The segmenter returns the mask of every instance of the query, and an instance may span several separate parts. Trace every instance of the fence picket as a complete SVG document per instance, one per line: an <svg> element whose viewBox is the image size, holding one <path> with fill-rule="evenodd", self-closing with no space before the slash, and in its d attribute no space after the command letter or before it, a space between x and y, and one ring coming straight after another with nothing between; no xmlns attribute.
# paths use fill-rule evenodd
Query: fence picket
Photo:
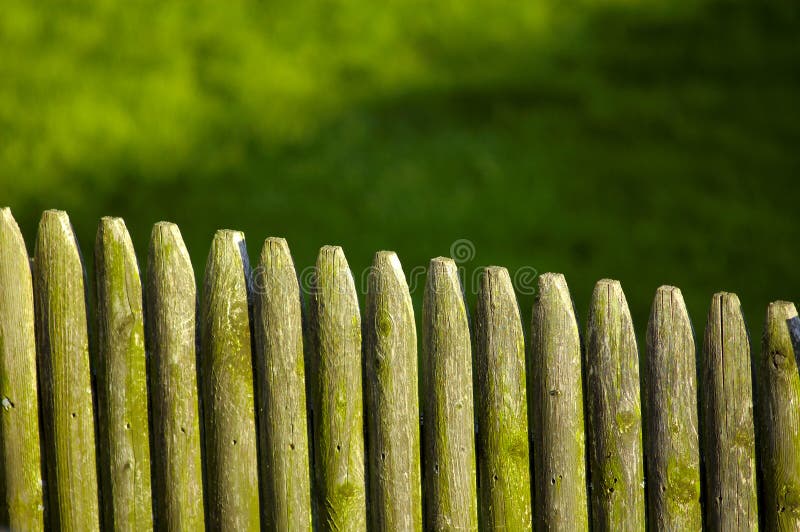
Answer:
<svg viewBox="0 0 800 532"><path fill-rule="evenodd" d="M207 477L207 515L209 528L216 530L260 530L260 520L252 345L250 329L250 267L243 234L237 231L221 230L214 235L206 266L202 305L202 346L200 360L200 385L204 419L205 469Z"/></svg>
<svg viewBox="0 0 800 532"><path fill-rule="evenodd" d="M695 347L693 332L681 292L676 287L662 286L656 291L647 332L647 350L644 362L644 409L646 422L644 435L648 492L648 526L655 530L700 530L702 526Z"/></svg>
<svg viewBox="0 0 800 532"><path fill-rule="evenodd" d="M538 277L538 288L533 307L530 356L529 401L534 459L534 517L539 529L588 530L589 523L586 472L585 432L584 423L580 339L572 301L563 275L547 273Z"/></svg>
<svg viewBox="0 0 800 532"><path fill-rule="evenodd" d="M149 359L148 369L152 427L152 476L155 528L168 531L204 529L204 506L196 359L196 320L197 302L194 272L178 227L172 223L160 222L153 227L149 248L146 290L146 342Z"/></svg>
<svg viewBox="0 0 800 532"><path fill-rule="evenodd" d="M593 530L604 531L631 531L644 529L646 520L641 411L637 345L632 322L626 299L619 282L612 280L601 280L595 285L587 323L586 356L588 434L592 443L589 454L592 516Z"/></svg>
<svg viewBox="0 0 800 532"><path fill-rule="evenodd" d="M267 530L311 530L312 519L306 391L302 330L301 295L293 261L286 240L277 238L269 238L264 242L259 265L254 276L254 329L256 350L257 384L257 406L262 461L260 478L263 494L262 518Z"/></svg>
<svg viewBox="0 0 800 532"><path fill-rule="evenodd" d="M9 208L1 208L0 213L0 528L5 526L12 530L41 530L44 526L44 512L39 435L39 407L36 360L35 321L32 276L25 242Z"/></svg>
<svg viewBox="0 0 800 532"><path fill-rule="evenodd" d="M423 371L423 477L425 484L425 528L432 530L478 530L475 444L470 333L463 293L455 262L448 258L435 258L430 261L425 289L422 321Z"/></svg>
<svg viewBox="0 0 800 532"><path fill-rule="evenodd" d="M42 415L43 460L46 465L45 494L48 500L47 516L49 528L71 531L96 530L100 527L92 385L91 380L84 267L68 215L62 211L48 210L42 215L36 240L34 277L34 291L36 298L38 360Z"/></svg>
<svg viewBox="0 0 800 532"><path fill-rule="evenodd" d="M106 217L101 220L95 243L95 272L97 308L98 354L98 421L100 473L104 507L101 511L105 530L151 530L153 526L151 495L147 384L144 337L142 287L133 246L123 219Z"/></svg>
<svg viewBox="0 0 800 532"><path fill-rule="evenodd" d="M797 361L800 344L800 321L794 303L778 301L770 304L767 311L760 359L758 363L759 397L760 460L763 477L762 517L767 530L797 530L800 526L800 409L800 378Z"/></svg>
<svg viewBox="0 0 800 532"><path fill-rule="evenodd" d="M730 293L718 293L713 296L706 326L701 366L700 399L701 441L705 467L705 525L714 530L755 530L758 526L757 493L751 369L749 338L744 322L738 297Z"/></svg>
<svg viewBox="0 0 800 532"><path fill-rule="evenodd" d="M335 246L324 246L319 253L312 287L309 322L311 342L311 372L313 403L314 448L319 525L322 530L360 531L366 529L366 510L362 380L361 322L354 280L342 249Z"/></svg>
<svg viewBox="0 0 800 532"><path fill-rule="evenodd" d="M369 276L364 325L364 347L366 386L369 479L370 495L370 523L375 531L422 530L422 514L419 411L417 368L417 341L413 308L408 286L399 260L394 252L383 251L376 253Z"/></svg>
<svg viewBox="0 0 800 532"><path fill-rule="evenodd" d="M524 336L517 301L508 271L500 267L489 267L482 270L474 324L477 383L476 398L478 425L478 453L482 528L488 530L532 530L531 496Z"/></svg>

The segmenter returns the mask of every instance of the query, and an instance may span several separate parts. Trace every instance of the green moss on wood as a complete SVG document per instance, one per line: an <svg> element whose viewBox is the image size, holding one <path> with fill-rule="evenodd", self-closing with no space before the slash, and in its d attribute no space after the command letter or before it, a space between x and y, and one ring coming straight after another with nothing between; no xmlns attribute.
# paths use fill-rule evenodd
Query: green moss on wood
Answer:
<svg viewBox="0 0 800 532"><path fill-rule="evenodd" d="M763 473L763 494L762 515L766 527L771 530L792 530L800 527L800 412L797 407L800 402L800 376L797 365L797 357L789 330L789 324L797 321L798 315L794 303L779 301L770 304L767 311L760 358L757 365L759 385L759 402L760 456Z"/></svg>
<svg viewBox="0 0 800 532"><path fill-rule="evenodd" d="M364 325L364 352L365 360L369 479L370 523L373 530L422 530L422 510L419 415L417 371L417 341L412 303L405 277L398 259L394 253L384 251L376 254L369 276Z"/></svg>
<svg viewBox="0 0 800 532"><path fill-rule="evenodd" d="M111 530L147 530L153 527L152 516L147 384L143 316L142 288L133 246L123 220L116 218L102 218L98 231L95 246L95 271L97 306L98 355L98 395L101 474L103 493L103 507L104 528Z"/></svg>
<svg viewBox="0 0 800 532"><path fill-rule="evenodd" d="M454 260L446 258L437 258L430 261L423 305L423 379L424 407L423 442L425 498L425 528L432 530L476 530L478 526L477 513L476 472L470 334L463 294Z"/></svg>
<svg viewBox="0 0 800 532"><path fill-rule="evenodd" d="M656 291L647 332L647 349L644 361L644 436L646 461L648 527L657 530L699 530L702 526L702 512L700 496L700 458L698 424L695 344L691 325L680 289L663 285Z"/></svg>
<svg viewBox="0 0 800 532"><path fill-rule="evenodd" d="M37 339L42 405L42 431L48 503L48 526L65 530L97 530L100 526L93 404L88 338L87 310L83 263L67 213L60 211L46 211L41 218L35 249L34 290L37 302Z"/></svg>
<svg viewBox="0 0 800 532"><path fill-rule="evenodd" d="M505 268L488 267L481 274L476 314L474 322L477 382L476 396L479 452L481 528L487 530L530 530L532 526L530 473L524 336L518 307L509 275Z"/></svg>
<svg viewBox="0 0 800 532"><path fill-rule="evenodd" d="M585 443L580 340L572 302L563 274L548 274L539 277L532 318L529 384L529 405L532 434L532 450L534 454L534 517L538 528L569 530L587 530L589 525L585 454Z"/></svg>
<svg viewBox="0 0 800 532"><path fill-rule="evenodd" d="M172 223L160 222L154 226L151 236L148 260L146 291L146 343L149 356L148 376L150 381L153 445L151 451L155 527L160 530L203 530L205 525L196 359L196 323L197 299L193 269L178 227Z"/></svg>
<svg viewBox="0 0 800 532"><path fill-rule="evenodd" d="M700 411L705 472L705 501L706 523L711 529L730 530L758 530L758 518L751 367L749 338L744 321L738 296L728 293L718 293L713 296L708 317L701 360Z"/></svg>
<svg viewBox="0 0 800 532"><path fill-rule="evenodd" d="M317 260L310 304L309 328L314 432L314 449L317 504L319 512L319 525L322 530L366 530L366 508L361 349L361 322L354 281L343 252L340 247L326 246L321 249Z"/></svg>
<svg viewBox="0 0 800 532"><path fill-rule="evenodd" d="M260 480L263 492L262 522L267 530L312 530L311 489L307 430L306 401L300 290L292 258L286 240L270 237L264 243L259 264L254 276L254 310L255 358L257 370L257 408L260 434L261 458Z"/></svg>
<svg viewBox="0 0 800 532"><path fill-rule="evenodd" d="M202 305L202 343L200 359L200 373L204 419L205 467L207 482L207 514L209 529L259 531L260 519L253 367L251 344L248 284L250 280L250 266L245 247L244 235L238 231L220 230L214 235L206 266Z"/></svg>
<svg viewBox="0 0 800 532"><path fill-rule="evenodd" d="M592 443L589 450L591 487L591 502L593 530L643 530L646 521L638 357L638 352L632 322L625 297L618 281L602 280L596 284L592 298L587 325L586 344L587 399L589 436Z"/></svg>
<svg viewBox="0 0 800 532"><path fill-rule="evenodd" d="M0 527L7 527L12 530L41 530L44 526L44 509L39 438L39 406L37 376L33 286L25 242L9 208L1 208L0 213Z"/></svg>

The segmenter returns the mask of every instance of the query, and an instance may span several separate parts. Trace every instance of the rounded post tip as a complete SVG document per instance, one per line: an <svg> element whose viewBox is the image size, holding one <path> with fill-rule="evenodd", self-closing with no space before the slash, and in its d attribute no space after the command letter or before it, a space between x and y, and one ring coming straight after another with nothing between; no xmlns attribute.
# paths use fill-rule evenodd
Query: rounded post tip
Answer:
<svg viewBox="0 0 800 532"><path fill-rule="evenodd" d="M567 288L566 280L563 274L559 273L548 272L542 274L538 277L539 291L547 289L555 289L559 290Z"/></svg>
<svg viewBox="0 0 800 532"><path fill-rule="evenodd" d="M219 229L214 233L213 241L226 242L231 242L238 245L241 242L245 240L244 233L241 231L229 229Z"/></svg>
<svg viewBox="0 0 800 532"><path fill-rule="evenodd" d="M288 243L286 239L281 237L267 237L264 242L264 249L273 249L277 250L282 253L288 253L289 249Z"/></svg>
<svg viewBox="0 0 800 532"><path fill-rule="evenodd" d="M15 235L19 235L20 242L22 238L21 232L17 223L13 216L11 209L7 207L2 207L4 208L0 208L0 231L9 231ZM23 246L24 248L24 241Z"/></svg>
<svg viewBox="0 0 800 532"><path fill-rule="evenodd" d="M277 266L282 266L286 264L293 264L288 242L284 238L276 237L269 237L264 240L260 256L261 266L265 266L269 264L273 264Z"/></svg>
<svg viewBox="0 0 800 532"><path fill-rule="evenodd" d="M382 250L375 253L374 260L374 264L377 266L384 266L390 269L396 269L400 268L400 262L397 254L393 251L386 250Z"/></svg>
<svg viewBox="0 0 800 532"><path fill-rule="evenodd" d="M538 284L537 299L542 300L551 300L556 294L562 305L571 313L573 313L573 308L572 301L567 283L564 275L560 273L554 273L548 272L539 276L537 280Z"/></svg>
<svg viewBox="0 0 800 532"><path fill-rule="evenodd" d="M595 288L605 288L615 290L621 289L621 285L620 281L614 279L604 278L597 281Z"/></svg>
<svg viewBox="0 0 800 532"><path fill-rule="evenodd" d="M446 257L437 257L430 260L426 287L426 291L434 293L444 293L447 291L461 291L457 267L455 262L452 258Z"/></svg>
<svg viewBox="0 0 800 532"><path fill-rule="evenodd" d="M119 217L105 216L101 218L98 230L101 235L112 235L115 239L124 238L128 231L125 223L123 219Z"/></svg>
<svg viewBox="0 0 800 532"><path fill-rule="evenodd" d="M405 276L399 259L395 252L391 251L379 251L375 253L372 268L374 272L384 274L391 274L398 280L402 279L405 284Z"/></svg>
<svg viewBox="0 0 800 532"><path fill-rule="evenodd" d="M479 298L487 297L491 294L502 293L514 295L514 290L510 275L508 271L505 267L497 266L488 266L483 268L480 278L480 291Z"/></svg>
<svg viewBox="0 0 800 532"><path fill-rule="evenodd" d="M40 230L44 229L49 230L52 228L58 228L65 234L72 234L72 226L68 214L62 210L51 209L43 212L41 217L39 226Z"/></svg>
<svg viewBox="0 0 800 532"><path fill-rule="evenodd" d="M155 240L183 242L182 237L179 227L175 223L164 221L160 221L154 224L151 234L151 239Z"/></svg>
<svg viewBox="0 0 800 532"><path fill-rule="evenodd" d="M244 263L247 255L246 250L244 233L237 230L221 229L216 231L213 237L209 257L209 261L219 261L228 256L239 256Z"/></svg>
<svg viewBox="0 0 800 532"><path fill-rule="evenodd" d="M793 302L779 300L772 302L768 305L767 318L768 320L788 320L798 316L798 314L795 306Z"/></svg>
<svg viewBox="0 0 800 532"><path fill-rule="evenodd" d="M333 279L343 274L348 278L347 285L354 284L352 273L350 270L349 265L343 250L340 246L326 245L321 247L317 258L316 267L317 270L316 283L323 283L328 274L333 274Z"/></svg>
<svg viewBox="0 0 800 532"><path fill-rule="evenodd" d="M712 297L712 302L720 302L728 304L733 304L740 307L740 301L737 294L729 292L721 291L715 293Z"/></svg>
<svg viewBox="0 0 800 532"><path fill-rule="evenodd" d="M341 246L332 246L327 244L319 248L319 257L320 259L337 261L342 259L346 260L344 255L344 251Z"/></svg>

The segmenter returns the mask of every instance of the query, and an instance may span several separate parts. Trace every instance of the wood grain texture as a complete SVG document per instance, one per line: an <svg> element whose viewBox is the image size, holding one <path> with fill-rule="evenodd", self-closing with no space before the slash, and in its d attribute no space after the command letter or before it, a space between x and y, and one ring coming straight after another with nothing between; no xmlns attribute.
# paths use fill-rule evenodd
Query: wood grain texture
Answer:
<svg viewBox="0 0 800 532"><path fill-rule="evenodd" d="M197 302L194 272L178 227L172 223L160 222L153 227L150 241L146 287L146 342L149 359L148 369L152 426L151 451L155 527L161 531L204 530L204 506L196 359L197 337L196 324Z"/></svg>
<svg viewBox="0 0 800 532"><path fill-rule="evenodd" d="M431 260L425 288L422 323L423 411L422 441L423 445L423 477L425 485L425 529L430 530L478 530L477 510L476 465L473 401L472 361L469 326L463 294L456 266L452 259L439 257Z"/></svg>
<svg viewBox="0 0 800 532"><path fill-rule="evenodd" d="M619 281L604 279L596 284L591 301L586 332L587 423L589 439L592 443L589 447L592 523L592 529L598 531L636 531L645 529L646 516L641 411L637 344L628 305Z"/></svg>
<svg viewBox="0 0 800 532"><path fill-rule="evenodd" d="M46 467L46 494L49 504L47 513L48 527L70 531L97 530L100 525L92 386L89 353L85 276L81 255L68 216L64 211L45 211L40 221L35 248L34 291L36 298L38 361L42 407L42 437Z"/></svg>
<svg viewBox="0 0 800 532"><path fill-rule="evenodd" d="M364 355L365 359L369 481L370 521L372 531L421 531L422 521L419 409L417 363L417 340L413 308L408 286L399 260L394 252L382 251L376 254L369 274L364 325Z"/></svg>
<svg viewBox="0 0 800 532"><path fill-rule="evenodd" d="M123 219L106 217L101 220L95 242L95 278L97 305L98 363L97 381L98 389L99 456L103 499L103 528L107 530L134 531L149 530L153 528L151 494L147 383L144 335L142 287L134 249Z"/></svg>
<svg viewBox="0 0 800 532"><path fill-rule="evenodd" d="M309 324L311 352L310 356L313 402L312 416L314 431L314 469L316 473L316 490L320 529L327 531L357 531L366 529L365 467L362 380L361 321L354 281L342 249L335 246L324 246L319 252L311 290Z"/></svg>
<svg viewBox="0 0 800 532"><path fill-rule="evenodd" d="M581 345L573 305L565 279L561 274L546 273L538 277L538 287L533 306L530 355L529 408L531 412L532 448L534 455L534 516L538 529L561 530L587 530L589 525L581 360Z"/></svg>
<svg viewBox="0 0 800 532"><path fill-rule="evenodd" d="M647 332L647 348L643 371L644 390L646 475L648 486L648 527L653 530L700 530L702 525L696 372L696 360L694 336L681 292L676 287L662 286L656 291Z"/></svg>
<svg viewBox="0 0 800 532"><path fill-rule="evenodd" d="M529 455L525 345L521 319L510 276L504 267L487 267L481 273L474 324L477 379L476 401L478 428L477 449L480 486L481 529L486 530L528 530L532 529L530 469Z"/></svg>
<svg viewBox="0 0 800 532"><path fill-rule="evenodd" d="M253 359L250 326L250 267L243 233L229 230L220 230L215 233L207 260L202 301L202 346L200 360L201 396L204 418L205 468L207 479L207 523L211 530L243 530L256 531L260 529L257 447L255 416Z"/></svg>
<svg viewBox="0 0 800 532"><path fill-rule="evenodd" d="M761 511L765 528L769 530L800 530L800 408L800 378L797 361L800 336L800 322L794 303L778 301L768 305L760 358L757 363L759 386L759 422L763 497Z"/></svg>
<svg viewBox="0 0 800 532"><path fill-rule="evenodd" d="M705 471L705 525L710 530L733 531L758 530L758 512L752 382L749 338L738 297L730 293L718 293L713 296L708 316L701 362L700 401L701 440Z"/></svg>
<svg viewBox="0 0 800 532"><path fill-rule="evenodd" d="M293 261L286 240L278 238L268 238L264 243L259 264L254 277L254 326L257 372L257 408L259 427L261 466L260 480L263 493L262 521L267 530L312 530L311 487L305 375L302 328L301 292Z"/></svg>
<svg viewBox="0 0 800 532"><path fill-rule="evenodd" d="M42 530L44 526L44 501L43 497L39 432L39 408L36 359L35 324L32 277L25 242L9 208L1 208L0 213L0 528L7 527L12 530Z"/></svg>

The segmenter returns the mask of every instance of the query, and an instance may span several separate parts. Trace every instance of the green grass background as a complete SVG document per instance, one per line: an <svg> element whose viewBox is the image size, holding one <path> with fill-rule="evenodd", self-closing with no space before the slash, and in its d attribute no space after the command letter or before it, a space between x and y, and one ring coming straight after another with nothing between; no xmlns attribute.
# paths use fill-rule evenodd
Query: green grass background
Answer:
<svg viewBox="0 0 800 532"><path fill-rule="evenodd" d="M594 281L606 276L621 280L641 339L656 286L666 283L682 287L698 334L702 332L712 292L726 290L739 293L754 337L758 337L768 301L798 298L798 176L800 161L800 7L794 1L708 0L581 0L367 1L363 0L190 2L169 1L5 2L0 17L0 204L11 206L32 250L38 218L44 208L68 210L91 271L91 248L100 216L124 216L142 261L153 222L164 219L179 223L200 278L214 230L224 227L245 230L253 261L266 235L287 237L299 269L312 265L321 244L341 244L357 276L379 248L397 251L407 271L449 251L455 239L473 241L477 255L464 266L467 279L478 266L493 264L565 273L583 323ZM529 321L532 296L520 297L524 321ZM413 293L418 309L422 286Z"/></svg>

